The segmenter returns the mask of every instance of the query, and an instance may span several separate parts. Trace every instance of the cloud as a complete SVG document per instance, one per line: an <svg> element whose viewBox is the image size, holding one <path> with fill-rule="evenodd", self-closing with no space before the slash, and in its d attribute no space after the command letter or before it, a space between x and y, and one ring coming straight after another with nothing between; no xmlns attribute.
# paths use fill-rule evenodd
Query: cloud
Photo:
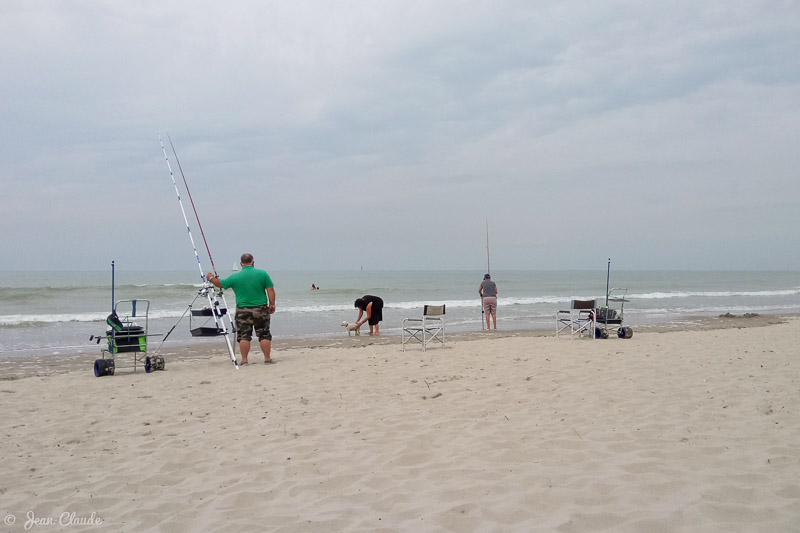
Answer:
<svg viewBox="0 0 800 533"><path fill-rule="evenodd" d="M784 230L800 222L789 200L796 195L799 70L791 60L800 48L800 12L795 2L538 2L229 2L11 2L0 5L0 53L6 72L1 111L0 176L7 200L0 223L15 230L0 238L4 253L0 268L25 268L32 251L42 254L42 268L67 262L74 269L107 263L111 227L132 227L143 246L119 252L136 267L182 268L187 263L184 225L155 132L171 135L207 233L221 255L236 257L245 248L270 256L275 268L470 268L483 262L485 223L489 219L498 268L587 268L611 255L623 258L622 268L796 268L800 247L786 245ZM577 242L572 224L586 232Z"/></svg>

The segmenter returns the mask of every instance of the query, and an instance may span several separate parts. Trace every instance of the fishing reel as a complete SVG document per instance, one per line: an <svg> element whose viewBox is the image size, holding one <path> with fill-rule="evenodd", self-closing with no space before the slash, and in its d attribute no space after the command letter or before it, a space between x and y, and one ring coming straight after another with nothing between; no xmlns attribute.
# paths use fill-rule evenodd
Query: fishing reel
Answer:
<svg viewBox="0 0 800 533"><path fill-rule="evenodd" d="M210 294L215 294L216 296L220 296L223 294L223 290L221 288L217 287L208 281L205 281L197 293L202 297L206 297Z"/></svg>

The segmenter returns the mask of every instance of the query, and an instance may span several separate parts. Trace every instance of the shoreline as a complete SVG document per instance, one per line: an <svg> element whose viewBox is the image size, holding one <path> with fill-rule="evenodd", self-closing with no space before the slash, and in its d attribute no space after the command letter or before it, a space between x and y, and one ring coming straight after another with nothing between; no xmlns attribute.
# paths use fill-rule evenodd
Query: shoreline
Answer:
<svg viewBox="0 0 800 533"><path fill-rule="evenodd" d="M367 292L385 294L388 303L381 329L383 335L400 335L402 318L420 316L423 304L447 302L447 333L480 332L482 316L477 292L471 289L474 279L455 270L372 272L356 275L333 271L327 272L323 291L308 291L311 282L302 272L288 272L281 278L281 304L274 321L273 333L279 342L327 344L345 333L340 323L355 317L351 301ZM44 277L17 276L6 281L12 288L8 295L15 304L7 307L0 319L0 359L45 355L61 357L100 353L105 340L107 310L109 299L107 280L61 271ZM727 312L772 315L800 313L800 291L796 273L760 271L755 272L722 272L618 271L619 279L628 282L630 304L626 303L625 324L635 329L674 322L681 325L694 316L716 316ZM571 297L603 298L599 272L511 270L503 276L506 295L500 300L498 326L504 330L552 330L556 311L568 308ZM193 322L186 305L196 289L187 286L184 278L166 273L129 272L119 280L117 296L151 302L148 326L148 351L153 351L168 337L161 350L170 351L189 344L213 345L216 339L192 337L190 329L205 324L204 318ZM89 339L103 337L100 347Z"/></svg>
<svg viewBox="0 0 800 533"><path fill-rule="evenodd" d="M86 372L92 376L94 360L100 358L100 351L92 349L70 354L25 355L6 358L0 357L0 382L36 376L46 376L68 372ZM715 317L701 316L690 317L680 322L635 327L634 336L638 332L663 332L752 328L780 324L798 318L800 314L770 315L734 315L729 314ZM273 339L272 352L277 361L282 352L305 349L339 349L364 348L371 345L379 346L400 345L400 335L384 335L377 337L366 335L349 337L345 333L335 338ZM219 338L219 342L210 341L187 343L178 343L162 348L157 354L165 357L167 366L181 362L203 360L219 357L230 360L223 341ZM502 330L446 333L446 342L466 342L490 338L495 339L514 337L524 337L533 338L554 336L554 327L548 329ZM132 354L118 354L118 368L123 372L132 372ZM250 355L260 362L263 355L258 347L254 346ZM143 368L137 368L137 372L145 373ZM235 350L240 361L238 345Z"/></svg>

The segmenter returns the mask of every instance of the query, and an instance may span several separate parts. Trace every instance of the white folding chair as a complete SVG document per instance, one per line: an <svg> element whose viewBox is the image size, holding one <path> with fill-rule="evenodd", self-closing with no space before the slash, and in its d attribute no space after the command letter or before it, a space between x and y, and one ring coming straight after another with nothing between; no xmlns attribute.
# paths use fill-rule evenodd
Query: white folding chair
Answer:
<svg viewBox="0 0 800 533"><path fill-rule="evenodd" d="M590 335L591 339L595 337L596 321L596 300L571 300L570 310L558 310L556 317L556 329L557 337L568 328L572 339L577 334L579 338L585 335Z"/></svg>
<svg viewBox="0 0 800 533"><path fill-rule="evenodd" d="M445 304L442 305L424 305L422 318L407 318L403 320L401 337L403 352L407 343L413 340L422 344L423 352L429 343L437 341L444 345L445 325L444 314L445 316Z"/></svg>

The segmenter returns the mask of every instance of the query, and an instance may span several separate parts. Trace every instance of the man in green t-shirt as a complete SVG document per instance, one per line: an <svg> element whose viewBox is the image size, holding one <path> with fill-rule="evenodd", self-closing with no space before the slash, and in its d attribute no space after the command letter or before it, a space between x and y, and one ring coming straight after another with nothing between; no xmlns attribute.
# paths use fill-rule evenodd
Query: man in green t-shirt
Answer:
<svg viewBox="0 0 800 533"><path fill-rule="evenodd" d="M248 364L248 360L253 330L257 336L267 364L275 362L271 359L271 348L270 315L275 312L275 303L276 299L274 285L269 275L266 271L254 268L254 259L252 254L246 253L241 256L241 270L221 280L212 273L208 273L206 279L217 287L225 289L233 289L236 297L236 309L235 322L240 350L242 358L241 365Z"/></svg>

